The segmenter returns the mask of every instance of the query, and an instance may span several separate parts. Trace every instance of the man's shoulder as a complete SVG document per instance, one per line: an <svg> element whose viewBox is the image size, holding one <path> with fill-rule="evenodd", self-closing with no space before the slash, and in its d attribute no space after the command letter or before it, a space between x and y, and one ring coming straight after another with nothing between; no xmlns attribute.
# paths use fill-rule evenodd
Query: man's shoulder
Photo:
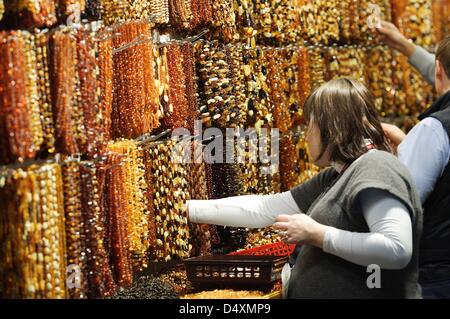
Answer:
<svg viewBox="0 0 450 319"><path fill-rule="evenodd" d="M433 124L439 127L440 124L440 128L446 132L448 137L450 137L450 106L442 110L434 113L425 119L423 120L430 120L434 123L439 123L439 125L437 124Z"/></svg>
<svg viewBox="0 0 450 319"><path fill-rule="evenodd" d="M441 121L433 115L431 116L426 118L419 122L416 126L419 127L426 127L434 130L438 130L439 131L444 129L444 128Z"/></svg>
<svg viewBox="0 0 450 319"><path fill-rule="evenodd" d="M414 141L414 144L421 141L426 144L431 145L428 143L442 142L448 144L449 142L449 138L447 133L441 121L434 117L427 117L414 126L411 130L406 136L404 140L400 145L400 147L408 142Z"/></svg>

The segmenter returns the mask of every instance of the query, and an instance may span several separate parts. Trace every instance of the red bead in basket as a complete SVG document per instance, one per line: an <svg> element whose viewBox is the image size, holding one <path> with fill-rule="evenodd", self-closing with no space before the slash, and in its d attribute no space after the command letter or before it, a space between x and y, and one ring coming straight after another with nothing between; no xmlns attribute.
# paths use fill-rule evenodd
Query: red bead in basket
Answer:
<svg viewBox="0 0 450 319"><path fill-rule="evenodd" d="M264 245L231 253L228 255L261 255L282 256L289 256L293 252L295 248L295 244L286 244L282 241L271 244Z"/></svg>

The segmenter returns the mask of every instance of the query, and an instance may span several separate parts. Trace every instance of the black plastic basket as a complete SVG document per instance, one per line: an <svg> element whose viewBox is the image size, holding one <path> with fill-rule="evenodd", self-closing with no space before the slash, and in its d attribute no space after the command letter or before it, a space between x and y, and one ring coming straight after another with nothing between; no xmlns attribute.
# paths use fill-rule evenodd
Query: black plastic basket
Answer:
<svg viewBox="0 0 450 319"><path fill-rule="evenodd" d="M269 284L281 278L281 270L283 266L288 260L288 256L260 256L238 255L214 255L210 256L206 256L191 258L184 261L187 273L188 280L194 283L215 284L251 284L262 285Z"/></svg>

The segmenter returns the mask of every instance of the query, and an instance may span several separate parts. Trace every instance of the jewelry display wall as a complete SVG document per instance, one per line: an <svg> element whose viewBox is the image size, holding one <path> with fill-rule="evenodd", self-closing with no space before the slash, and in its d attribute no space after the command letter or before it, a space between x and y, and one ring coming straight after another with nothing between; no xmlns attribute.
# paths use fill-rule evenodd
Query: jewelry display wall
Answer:
<svg viewBox="0 0 450 319"><path fill-rule="evenodd" d="M384 121L393 122L406 129L414 125L416 116L433 100L433 90L408 63L407 58L382 45L367 23L378 8L380 18L394 22L408 38L430 50L448 32L450 0L371 1L367 0L294 0L245 1L229 0L0 0L0 193L0 200L5 208L0 215L0 296L11 298L102 298L114 296L119 289L132 287L139 273L155 265L213 253L224 253L278 241L279 237L270 228L255 230L188 223L186 201L190 199L208 199L249 194L269 194L288 190L314 176L318 171L308 154L303 115L304 104L312 91L327 81L344 76L362 81L374 93L377 108ZM228 163L176 162L182 151L177 146L186 145L193 150L195 145L203 150L215 139L202 136L208 128L227 129L255 129L259 142L245 141L243 150L244 162ZM279 163L250 159L251 149L279 157ZM182 127L189 135L181 139L165 135ZM279 136L262 135L263 129L278 129ZM279 141L278 154L272 154L270 144ZM201 122L202 131L195 131L195 119Z"/></svg>

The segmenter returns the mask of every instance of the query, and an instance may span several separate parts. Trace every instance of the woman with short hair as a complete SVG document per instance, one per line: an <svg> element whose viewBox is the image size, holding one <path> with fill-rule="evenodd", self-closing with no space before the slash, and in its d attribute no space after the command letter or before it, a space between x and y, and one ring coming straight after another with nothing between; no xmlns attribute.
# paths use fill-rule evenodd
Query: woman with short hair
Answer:
<svg viewBox="0 0 450 319"><path fill-rule="evenodd" d="M270 195L246 195L214 200L192 200L187 202L190 221L228 226L259 228L273 225L285 234L284 242L300 245L291 269L286 266L284 275L290 271L288 285L284 283L286 298L421 298L421 293L418 284L418 245L422 227L422 210L415 187L407 170L390 151L389 145L383 132L374 104L374 98L362 84L354 80L343 78L328 82L316 90L308 99L305 106L305 118L308 127L307 138L311 156L315 164L324 169L312 179L286 192ZM368 269L380 269L379 277L371 284Z"/></svg>

